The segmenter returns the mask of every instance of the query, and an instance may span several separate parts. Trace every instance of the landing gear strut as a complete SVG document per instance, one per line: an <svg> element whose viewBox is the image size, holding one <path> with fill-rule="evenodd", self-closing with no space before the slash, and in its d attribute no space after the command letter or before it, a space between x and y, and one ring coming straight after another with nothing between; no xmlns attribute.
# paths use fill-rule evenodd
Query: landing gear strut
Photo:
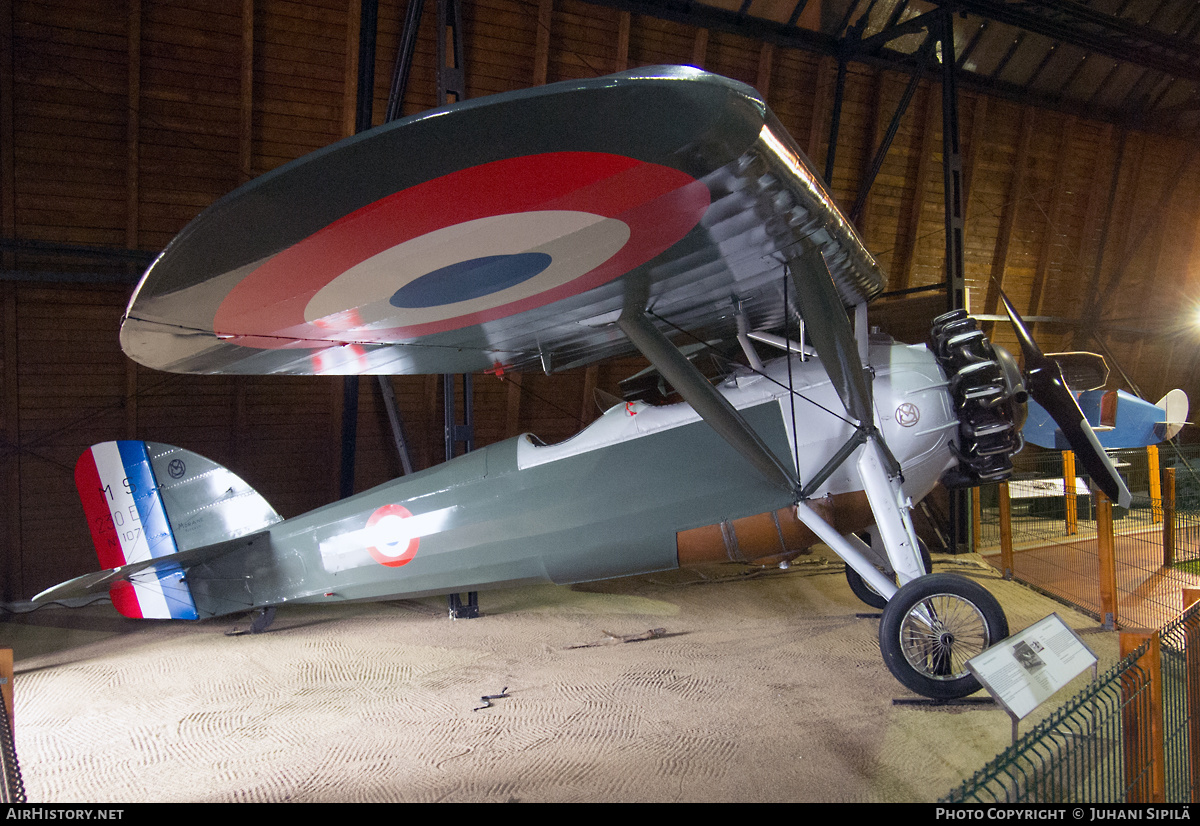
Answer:
<svg viewBox="0 0 1200 826"><path fill-rule="evenodd" d="M845 575L850 589L860 600L869 606L878 609L886 608L887 600L858 574L850 565L845 565ZM922 561L923 571L926 575L932 571L931 557L927 547L923 541L918 538L918 548ZM884 570L888 576L894 578L894 572Z"/></svg>

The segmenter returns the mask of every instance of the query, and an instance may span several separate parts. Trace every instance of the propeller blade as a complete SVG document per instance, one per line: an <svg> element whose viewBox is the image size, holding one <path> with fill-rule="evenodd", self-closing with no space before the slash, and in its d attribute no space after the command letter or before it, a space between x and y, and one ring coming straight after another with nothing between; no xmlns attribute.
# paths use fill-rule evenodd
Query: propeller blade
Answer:
<svg viewBox="0 0 1200 826"><path fill-rule="evenodd" d="M1024 358L1026 388L1032 398L1048 412L1058 425L1098 488L1122 508L1129 508L1131 501L1131 494L1102 447L1064 379L1059 364L1045 355L1037 345L1021 317L1002 291L1000 298L1016 332Z"/></svg>
<svg viewBox="0 0 1200 826"><path fill-rule="evenodd" d="M1046 358L1032 336L1021 317L1004 293L1000 291L999 296L1007 314L1014 327L1025 361L1027 371L1045 364Z"/></svg>

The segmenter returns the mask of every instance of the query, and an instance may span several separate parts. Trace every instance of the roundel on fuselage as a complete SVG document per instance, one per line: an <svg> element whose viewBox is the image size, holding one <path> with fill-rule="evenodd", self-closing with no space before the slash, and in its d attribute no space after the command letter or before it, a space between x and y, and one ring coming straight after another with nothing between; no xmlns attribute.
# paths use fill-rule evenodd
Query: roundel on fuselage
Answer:
<svg viewBox="0 0 1200 826"><path fill-rule="evenodd" d="M368 551L374 560L387 567L400 567L411 561L415 556L420 545L419 537L414 534L408 522L413 516L408 509L398 504L391 504L380 507L367 520Z"/></svg>

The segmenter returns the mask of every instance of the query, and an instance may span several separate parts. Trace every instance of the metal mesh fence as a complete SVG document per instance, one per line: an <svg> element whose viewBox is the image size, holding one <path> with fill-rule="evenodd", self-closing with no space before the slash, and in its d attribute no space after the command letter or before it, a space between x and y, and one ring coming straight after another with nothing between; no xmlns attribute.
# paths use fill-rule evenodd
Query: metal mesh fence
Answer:
<svg viewBox="0 0 1200 826"><path fill-rule="evenodd" d="M1178 611L1180 587L1200 587L1200 446L1179 447L1159 447L1160 468L1175 468L1175 496L1173 501L1151 485L1152 468L1146 450L1117 451L1111 454L1134 496L1130 509L1113 508L1118 603L1117 624L1123 627L1155 628L1165 623ZM1095 515L1086 481L1077 477L1074 485L1064 479L1062 453L1054 451L1019 454L1013 479L1009 484L1014 577L1095 616L1100 616L1100 574ZM1000 567L999 487L995 485L980 489L979 553ZM1164 540L1164 526L1173 526L1169 551Z"/></svg>
<svg viewBox="0 0 1200 826"><path fill-rule="evenodd" d="M1124 802L1132 784L1126 768L1123 728L1126 720L1139 704L1146 703L1149 693L1148 676L1128 659L1079 694L1022 737L941 801L945 803L1009 803Z"/></svg>
<svg viewBox="0 0 1200 826"><path fill-rule="evenodd" d="M942 803L1124 803L1153 802L1158 782L1152 757L1156 752L1150 723L1153 701L1150 674L1135 662L1147 648L1143 646L1065 704L942 799ZM1189 754L1187 695L1179 689L1187 683L1186 673L1177 668L1181 652L1169 653L1164 641L1163 674L1164 710L1170 710L1165 728L1165 803L1187 803L1193 800L1192 759ZM1193 605L1193 625L1197 614Z"/></svg>
<svg viewBox="0 0 1200 826"><path fill-rule="evenodd" d="M25 792L16 753L14 735L10 725L10 720L6 700L0 692L0 770L0 803L26 803Z"/></svg>
<svg viewBox="0 0 1200 826"><path fill-rule="evenodd" d="M1200 603L1196 603L1159 632L1162 652L1163 720L1165 762L1165 793L1167 802L1195 802L1200 796Z"/></svg>
<svg viewBox="0 0 1200 826"><path fill-rule="evenodd" d="M1138 662L1149 646L1148 642L1053 713L943 799L942 803L1117 803L1150 802L1159 797L1168 803L1190 803L1200 794L1197 777L1200 768L1200 603L1196 603L1158 632L1161 653L1162 755L1158 751L1151 719L1156 701L1149 672ZM1155 771L1155 758L1161 759L1162 771Z"/></svg>

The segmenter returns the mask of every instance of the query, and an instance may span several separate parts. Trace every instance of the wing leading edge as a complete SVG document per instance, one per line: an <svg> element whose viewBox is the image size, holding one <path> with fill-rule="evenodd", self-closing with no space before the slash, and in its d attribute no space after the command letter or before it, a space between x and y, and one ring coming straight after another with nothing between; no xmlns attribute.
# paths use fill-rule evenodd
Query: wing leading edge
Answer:
<svg viewBox="0 0 1200 826"><path fill-rule="evenodd" d="M751 87L688 67L653 67L592 80L569 82L464 102L370 130L281 167L223 198L191 222L148 270L129 304L120 337L128 355L147 366L175 372L270 374L440 373L484 370L498 362L518 369L552 363L561 369L631 352L629 341L614 327L631 277L647 284L653 312L708 337L736 335L735 300L756 330L782 325L782 258L801 248L822 251L843 302L849 307L882 292L885 278L853 229L837 210L809 163Z"/></svg>

